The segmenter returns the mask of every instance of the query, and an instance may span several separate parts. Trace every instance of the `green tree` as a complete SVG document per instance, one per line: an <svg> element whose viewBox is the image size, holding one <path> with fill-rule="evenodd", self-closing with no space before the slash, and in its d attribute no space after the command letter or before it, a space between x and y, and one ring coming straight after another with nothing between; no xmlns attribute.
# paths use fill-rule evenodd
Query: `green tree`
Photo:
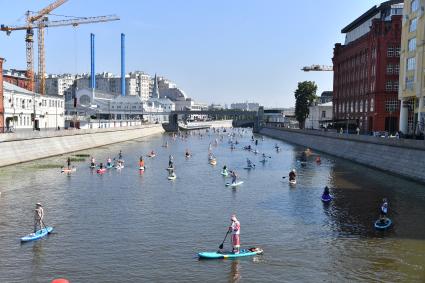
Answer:
<svg viewBox="0 0 425 283"><path fill-rule="evenodd" d="M317 86L315 82L309 81L298 82L298 87L295 91L295 96L296 100L295 107L295 115L298 122L299 122L300 128L304 128L305 121L309 113L309 106L317 96L316 97Z"/></svg>

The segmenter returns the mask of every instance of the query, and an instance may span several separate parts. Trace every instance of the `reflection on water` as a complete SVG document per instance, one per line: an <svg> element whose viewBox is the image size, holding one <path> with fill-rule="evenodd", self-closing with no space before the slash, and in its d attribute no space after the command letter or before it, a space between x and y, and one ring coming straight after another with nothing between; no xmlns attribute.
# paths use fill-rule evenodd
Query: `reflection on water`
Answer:
<svg viewBox="0 0 425 283"><path fill-rule="evenodd" d="M425 250L425 206L425 189L422 185L342 160L321 154L321 162L316 164L317 153L313 152L305 164L299 162L303 148L267 138L263 141L259 138L258 151L272 157L260 164L261 156L241 149L250 144L250 132L238 137L240 143L232 150L225 137L220 138L211 133L202 137L195 135L183 140L161 135L90 150L83 153L94 155L99 162L123 152L126 167L121 170L113 169L102 175L90 170L86 162L74 162L78 170L68 177L48 164L65 164L66 155L0 169L0 252L0 282L47 282L58 275L68 278L73 282L201 282L240 282L321 282L325 281L344 282L350 281L363 282L424 282ZM258 246L264 248L264 255L236 260L198 261L193 257L200 251L215 250L222 239L231 213L236 213L241 223L242 247ZM46 214L46 223L55 227L55 233L40 241L19 245L19 238L31 231L33 207L39 201L43 202ZM384 196L390 200L390 213L394 226L388 231L381 232L374 230L373 223L378 216L379 203ZM223 164L236 171L244 183L238 189L224 186L230 180L220 175ZM169 154L174 155L177 179L169 182L167 168ZM146 168L144 172L138 170L138 159L154 149L158 155L154 158L145 158ZM330 204L323 204L319 198L326 184L334 198ZM297 172L298 177L296 186L290 186L286 177L293 167ZM209 143L218 162L214 168L207 161ZM257 165L255 170L244 170L248 157ZM186 148L192 152L192 158L184 158ZM274 147L275 142L282 148L277 152ZM169 147L162 147L168 141Z"/></svg>

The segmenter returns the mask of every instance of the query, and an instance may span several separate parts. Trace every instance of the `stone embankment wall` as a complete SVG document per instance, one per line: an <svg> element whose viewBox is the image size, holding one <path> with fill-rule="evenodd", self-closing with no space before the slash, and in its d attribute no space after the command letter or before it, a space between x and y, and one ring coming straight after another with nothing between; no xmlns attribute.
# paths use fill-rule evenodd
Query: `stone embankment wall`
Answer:
<svg viewBox="0 0 425 283"><path fill-rule="evenodd" d="M421 140L392 139L369 136L340 134L308 130L298 130L268 127L261 129L260 133L271 137L307 147L326 153L379 169L393 173L425 183L425 141Z"/></svg>
<svg viewBox="0 0 425 283"><path fill-rule="evenodd" d="M67 153L106 145L120 142L165 132L160 124L155 125L147 125L134 127L84 130L60 131L56 131L41 133L33 133L38 136L34 136L30 133L21 134L21 136L9 136L9 140L2 133L0 141L0 167L48 157Z"/></svg>

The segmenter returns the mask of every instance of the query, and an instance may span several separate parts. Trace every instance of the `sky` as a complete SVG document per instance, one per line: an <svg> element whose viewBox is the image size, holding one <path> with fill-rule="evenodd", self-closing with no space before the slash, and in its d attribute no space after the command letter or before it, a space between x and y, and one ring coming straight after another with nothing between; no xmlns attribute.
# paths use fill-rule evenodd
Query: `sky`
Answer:
<svg viewBox="0 0 425 283"><path fill-rule="evenodd" d="M156 73L173 81L189 96L200 102L228 104L235 102L256 102L268 107L290 107L294 105L294 93L298 82L306 80L315 81L318 86L318 93L332 89L332 72L301 72L300 67L313 64L332 65L333 48L335 43L345 41L341 29L369 9L381 2L368 0L306 0L302 1L274 0L128 0L116 1L94 0L70 0L52 12L57 15L76 16L97 16L115 14L120 17L121 21L84 25L77 27L60 27L47 29L45 35L46 73L88 73L90 69L90 33L95 33L96 72L110 72L120 75L120 33L126 33L126 72L140 70L152 75ZM10 36L0 33L0 56L6 59L4 68L26 69L25 31L14 31ZM26 10L38 11L54 1L0 0L0 24L11 25L24 25ZM48 18L55 21L62 18L52 15ZM33 58L37 58L37 49Z"/></svg>

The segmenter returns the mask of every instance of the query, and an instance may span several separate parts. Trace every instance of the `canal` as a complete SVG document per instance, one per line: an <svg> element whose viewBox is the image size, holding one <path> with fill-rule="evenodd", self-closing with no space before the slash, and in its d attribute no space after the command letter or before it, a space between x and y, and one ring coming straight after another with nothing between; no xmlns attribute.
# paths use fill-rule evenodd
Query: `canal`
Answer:
<svg viewBox="0 0 425 283"><path fill-rule="evenodd" d="M76 160L77 171L69 176L60 173L60 165L65 163L66 156L55 157L0 169L0 282L48 282L54 278L64 277L74 282L253 282L425 282L425 189L423 185L330 156L321 155L321 163L316 165L314 153L304 167L297 160L303 148L265 137L264 142L259 135L258 150L272 156L264 165L259 162L260 157L241 148L251 143L251 132L238 137L240 143L235 150L231 150L226 135L221 142L220 137L213 133L173 139L168 135L159 135L71 154ZM236 213L241 223L241 241L243 247L259 246L264 249L264 255L236 260L198 261L196 252L217 250L227 230L231 213ZM31 231L33 223L33 208L38 201L44 204L46 225L54 226L54 233L36 242L21 244L19 238ZM115 156L122 149L126 167L120 171L113 169L100 176L89 169L87 154L94 155L99 162ZM383 197L388 197L390 204L390 215L395 225L388 231L380 232L374 230L373 223L378 216L378 207ZM237 171L244 183L235 190L224 186L227 180L219 173L224 164ZM174 155L177 179L173 181L166 180L169 154ZM209 165L207 157L208 147L217 138L220 142L212 148L218 163L216 167ZM327 184L334 198L331 204L325 205L320 201L321 192ZM297 170L298 184L291 187L284 178L293 167ZM139 174L137 162L140 154L146 157L146 172ZM243 170L248 157L257 165L255 170ZM149 159L145 156L151 149L157 152L156 158ZM191 159L184 159L184 153L187 148L194 154ZM275 142L283 149L279 153L274 150ZM169 147L161 147L168 140Z"/></svg>

